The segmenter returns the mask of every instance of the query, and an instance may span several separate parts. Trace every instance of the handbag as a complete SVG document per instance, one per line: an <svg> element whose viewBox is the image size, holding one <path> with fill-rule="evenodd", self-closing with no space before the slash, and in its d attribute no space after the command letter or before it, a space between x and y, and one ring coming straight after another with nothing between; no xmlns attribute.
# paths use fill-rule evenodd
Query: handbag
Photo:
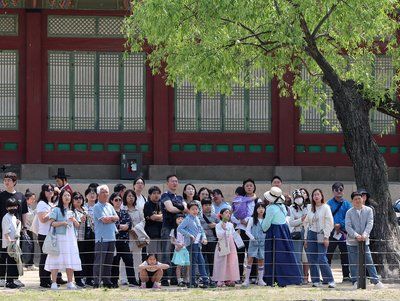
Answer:
<svg viewBox="0 0 400 301"><path fill-rule="evenodd" d="M291 239L294 240L300 240L301 238L301 232L299 231L294 231L296 232L292 232L291 235Z"/></svg>
<svg viewBox="0 0 400 301"><path fill-rule="evenodd" d="M42 249L43 253L45 254L57 256L60 254L59 246L58 243L55 228L53 227L51 227L44 241Z"/></svg>
<svg viewBox="0 0 400 301"><path fill-rule="evenodd" d="M24 264L28 264L31 260L33 258L34 250L34 245L33 241L30 236L26 233L22 232L21 234L20 243L21 250L22 252L21 259Z"/></svg>

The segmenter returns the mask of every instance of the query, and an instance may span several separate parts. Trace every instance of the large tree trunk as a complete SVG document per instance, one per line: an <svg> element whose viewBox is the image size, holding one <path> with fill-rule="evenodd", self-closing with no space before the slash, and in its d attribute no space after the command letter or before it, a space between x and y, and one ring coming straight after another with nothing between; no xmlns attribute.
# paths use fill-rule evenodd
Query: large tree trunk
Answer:
<svg viewBox="0 0 400 301"><path fill-rule="evenodd" d="M357 87L354 82L350 81L343 82L339 80L340 85L333 85L333 98L335 110L343 131L345 146L347 152L353 164L355 174L356 184L358 188L365 188L370 193L372 197L378 204L375 210L374 230L372 235L376 240L371 245L372 252L379 252L374 258L378 269L383 277L390 278L399 276L400 255L399 240L399 230L397 224L396 217L392 207L392 201L389 190L387 166L370 129L369 114L372 107L370 102L365 100L359 92ZM330 82L329 78L325 76L324 81Z"/></svg>
<svg viewBox="0 0 400 301"><path fill-rule="evenodd" d="M375 209L374 231L376 240L372 247L372 252L378 252L375 263L382 276L386 278L399 278L400 259L399 232L389 190L387 166L383 157L374 139L370 128L369 113L372 107L371 103L363 98L356 84L352 81L342 81L329 63L318 49L315 38L310 32L304 18L300 18L301 25L306 43L305 50L319 66L323 73L323 81L333 90L333 99L335 111L342 128L346 150L353 164L357 188L366 188L378 205Z"/></svg>

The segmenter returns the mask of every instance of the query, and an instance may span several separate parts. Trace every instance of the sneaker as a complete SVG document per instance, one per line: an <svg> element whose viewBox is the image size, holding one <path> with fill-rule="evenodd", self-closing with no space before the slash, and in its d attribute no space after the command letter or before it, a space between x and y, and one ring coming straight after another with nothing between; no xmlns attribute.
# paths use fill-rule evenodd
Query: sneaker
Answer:
<svg viewBox="0 0 400 301"><path fill-rule="evenodd" d="M140 286L140 289L146 289L147 287L146 288L146 283L144 282L142 282Z"/></svg>
<svg viewBox="0 0 400 301"><path fill-rule="evenodd" d="M385 287L383 283L381 282L379 282L375 284L374 287L376 289L384 289Z"/></svg>
<svg viewBox="0 0 400 301"><path fill-rule="evenodd" d="M67 289L70 290L76 290L77 288L77 286L71 282L67 283Z"/></svg>
<svg viewBox="0 0 400 301"><path fill-rule="evenodd" d="M224 287L225 285L226 284L222 281L218 281L217 283L217 287Z"/></svg>
<svg viewBox="0 0 400 301"><path fill-rule="evenodd" d="M210 281L209 286L211 288L216 288L216 286L217 286L215 281Z"/></svg>
<svg viewBox="0 0 400 301"><path fill-rule="evenodd" d="M352 286L354 288L352 289L356 289L354 290L358 289L358 282L356 282L358 281L354 282Z"/></svg>
<svg viewBox="0 0 400 301"><path fill-rule="evenodd" d="M227 281L229 282L225 282L225 285L228 287L235 287L235 285L236 285L234 281Z"/></svg>
<svg viewBox="0 0 400 301"><path fill-rule="evenodd" d="M266 286L266 283L262 280L264 279L259 279L258 282L258 286Z"/></svg>
<svg viewBox="0 0 400 301"><path fill-rule="evenodd" d="M349 277L343 277L342 283L347 282L351 282L351 278Z"/></svg>
<svg viewBox="0 0 400 301"><path fill-rule="evenodd" d="M170 285L178 285L178 280L176 278L172 278L170 281Z"/></svg>
<svg viewBox="0 0 400 301"><path fill-rule="evenodd" d="M335 288L336 287L336 283L333 281L332 281L328 283L328 288Z"/></svg>
<svg viewBox="0 0 400 301"><path fill-rule="evenodd" d="M151 287L154 289L161 289L161 285L157 282L154 282L153 286Z"/></svg>
<svg viewBox="0 0 400 301"><path fill-rule="evenodd" d="M320 287L323 285L319 282L315 282L317 283L313 283L312 286L313 287Z"/></svg>
<svg viewBox="0 0 400 301"><path fill-rule="evenodd" d="M185 287L186 285L187 284L183 281L181 281L178 283L178 287Z"/></svg>
<svg viewBox="0 0 400 301"><path fill-rule="evenodd" d="M161 279L161 285L164 286L170 286L170 285L167 279L163 279L162 281Z"/></svg>
<svg viewBox="0 0 400 301"><path fill-rule="evenodd" d="M60 285L67 284L67 281L66 281L61 278L57 278L56 283Z"/></svg>
<svg viewBox="0 0 400 301"><path fill-rule="evenodd" d="M40 287L45 288L51 288L51 283L47 282L46 283L42 283L41 282Z"/></svg>
<svg viewBox="0 0 400 301"><path fill-rule="evenodd" d="M246 279L242 284L243 287L249 287L250 283L250 281Z"/></svg>
<svg viewBox="0 0 400 301"><path fill-rule="evenodd" d="M51 285L50 289L53 290L58 290L59 288L57 284L58 283L53 282Z"/></svg>
<svg viewBox="0 0 400 301"><path fill-rule="evenodd" d="M0 282L0 286L3 287L6 285L6 281L3 279L1 279Z"/></svg>
<svg viewBox="0 0 400 301"><path fill-rule="evenodd" d="M6 288L14 289L19 288L19 286L13 282L7 282L6 284Z"/></svg>
<svg viewBox="0 0 400 301"><path fill-rule="evenodd" d="M20 287L25 287L25 284L20 281L19 279L15 279L14 281L14 285L15 284Z"/></svg>
<svg viewBox="0 0 400 301"><path fill-rule="evenodd" d="M201 288L205 289L209 287L208 283L201 283L197 286L200 288Z"/></svg>
<svg viewBox="0 0 400 301"><path fill-rule="evenodd" d="M78 281L76 281L75 284L77 286L83 288L85 287L85 284L80 280Z"/></svg>

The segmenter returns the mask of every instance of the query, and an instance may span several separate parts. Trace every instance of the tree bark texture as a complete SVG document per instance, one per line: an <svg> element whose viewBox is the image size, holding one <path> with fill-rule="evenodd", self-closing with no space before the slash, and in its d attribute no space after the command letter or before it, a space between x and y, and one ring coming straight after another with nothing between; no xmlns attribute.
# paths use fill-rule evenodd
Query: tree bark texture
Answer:
<svg viewBox="0 0 400 301"><path fill-rule="evenodd" d="M375 263L382 276L386 278L398 278L400 261L399 234L396 217L392 205L392 201L389 190L387 167L386 163L382 155L370 129L369 114L372 107L371 103L363 98L354 82L350 81L345 82L341 81L339 86L335 87L333 91L333 97L334 107L339 121L341 125L344 137L345 148L353 164L355 174L356 184L358 188L365 188L379 205L375 209L374 229L372 235L376 240L371 244L372 252L380 252L374 256ZM329 82L329 78L325 78L325 81Z"/></svg>
<svg viewBox="0 0 400 301"><path fill-rule="evenodd" d="M389 189L387 165L374 138L370 128L369 113L373 104L362 96L358 87L354 81L342 81L332 67L319 50L314 39L311 35L304 18L301 22L307 45L305 50L316 62L322 70L324 82L332 89L333 95L334 108L342 129L346 151L352 161L357 187L366 189L378 204L375 210L374 227L373 234L377 240L371 246L372 252L378 252L374 258L378 270L384 278L398 278L400 265L400 247L399 243L400 233L393 208Z"/></svg>

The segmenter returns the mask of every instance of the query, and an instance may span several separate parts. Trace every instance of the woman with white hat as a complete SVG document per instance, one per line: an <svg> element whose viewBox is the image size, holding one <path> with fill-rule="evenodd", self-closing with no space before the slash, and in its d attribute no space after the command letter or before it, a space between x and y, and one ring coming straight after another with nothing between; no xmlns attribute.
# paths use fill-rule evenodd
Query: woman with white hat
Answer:
<svg viewBox="0 0 400 301"><path fill-rule="evenodd" d="M299 285L302 281L301 272L294 253L294 248L288 225L286 223L287 210L284 204L285 199L280 188L276 187L273 187L263 195L270 205L266 208L266 216L262 223L263 230L266 231L265 252L265 272L264 281L271 286L276 282L282 287L293 284Z"/></svg>

